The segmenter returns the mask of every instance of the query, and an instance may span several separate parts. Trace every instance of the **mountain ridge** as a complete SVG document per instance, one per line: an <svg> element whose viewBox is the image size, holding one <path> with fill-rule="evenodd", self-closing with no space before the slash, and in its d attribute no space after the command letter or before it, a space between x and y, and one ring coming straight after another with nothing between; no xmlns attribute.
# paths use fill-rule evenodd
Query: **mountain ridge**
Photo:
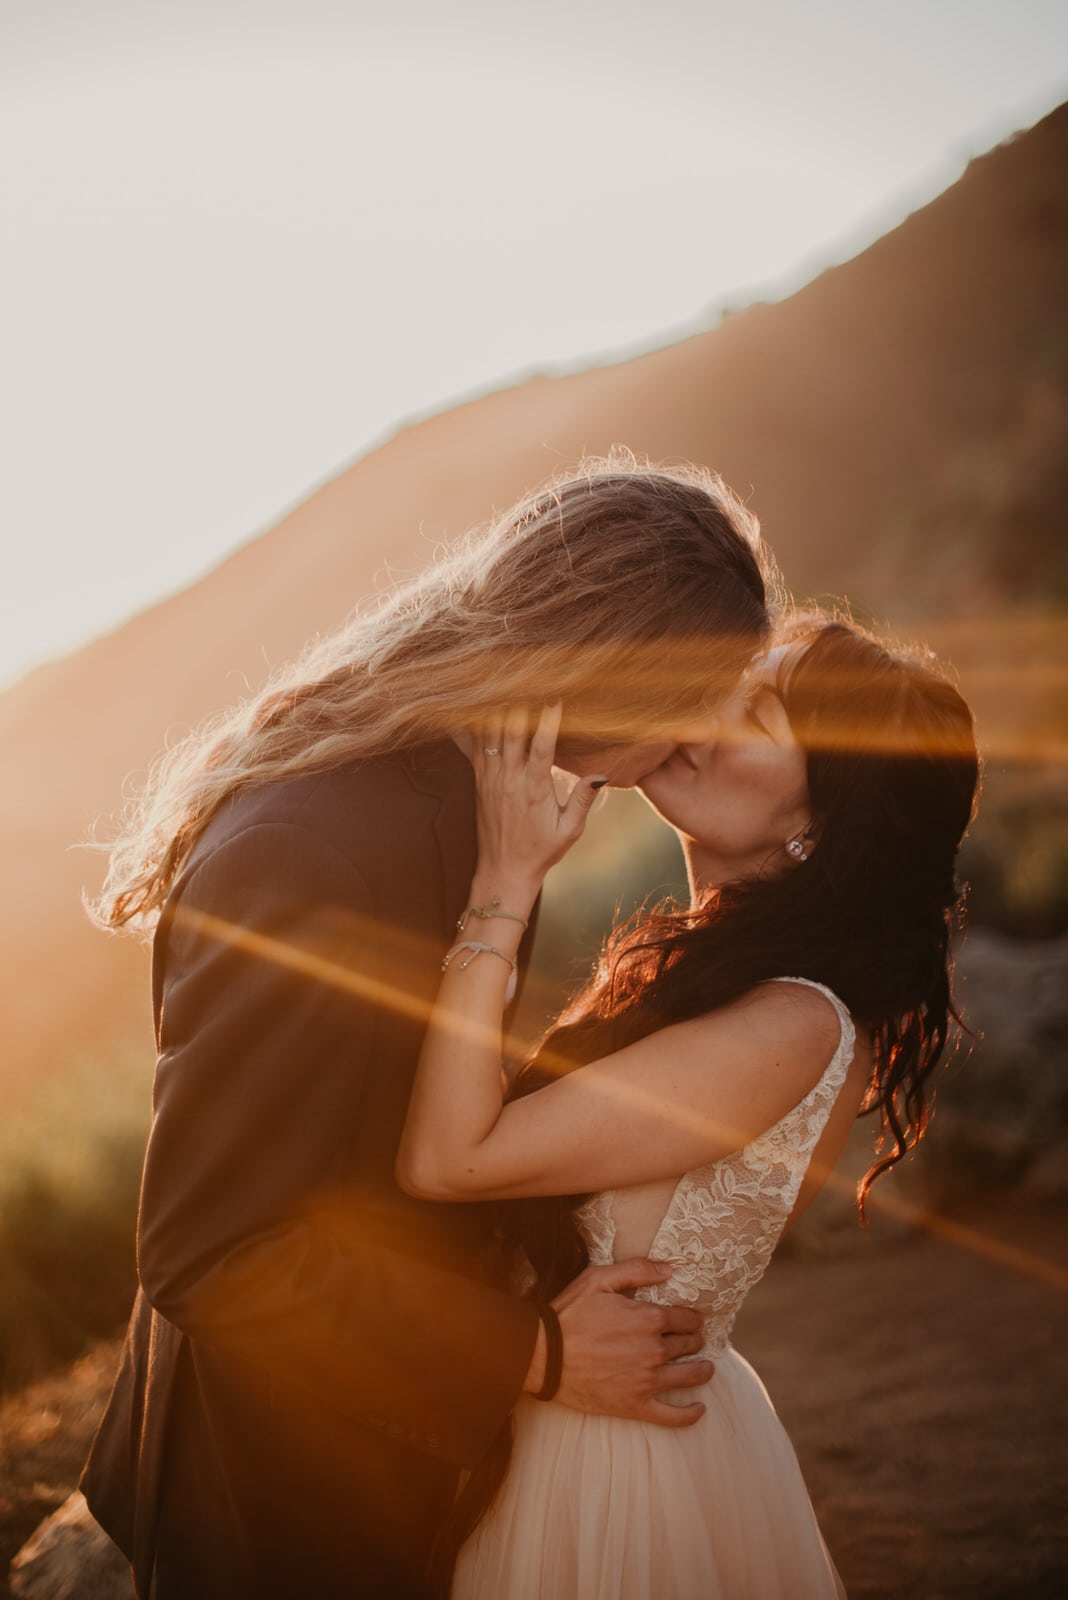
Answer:
<svg viewBox="0 0 1068 1600"><path fill-rule="evenodd" d="M957 183L849 260L827 269L783 301L757 304L671 343L577 372L536 374L404 425L189 587L168 596L71 656L38 668L0 695L0 759L19 779L0 798L7 897L0 907L8 1049L4 1088L43 1077L73 1053L105 1053L124 1037L150 1047L142 954L89 928L78 898L100 882L100 861L68 848L117 807L128 773L144 773L158 748L259 683L317 632L340 624L356 602L429 561L437 547L581 456L623 445L655 460L693 459L714 467L754 506L790 583L802 593L842 592L889 623L935 635L951 624L969 651L967 630L1004 611L1053 619L1068 612L1068 576L1060 510L1068 499L1068 187L1068 107L974 160ZM1064 683L1054 675L1033 719L1040 744L1063 707ZM1012 740L1017 709L986 689L999 738Z"/></svg>

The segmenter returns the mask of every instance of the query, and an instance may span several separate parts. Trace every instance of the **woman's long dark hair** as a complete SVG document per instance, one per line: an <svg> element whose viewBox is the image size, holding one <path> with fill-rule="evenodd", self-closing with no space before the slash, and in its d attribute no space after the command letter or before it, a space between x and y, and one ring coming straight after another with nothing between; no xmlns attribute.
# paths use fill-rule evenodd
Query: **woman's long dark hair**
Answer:
<svg viewBox="0 0 1068 1600"><path fill-rule="evenodd" d="M972 715L960 694L927 657L892 652L854 625L810 617L789 630L805 648L787 653L777 682L793 733L806 753L809 800L815 840L804 863L770 862L767 874L715 888L696 908L642 915L610 936L596 971L523 1069L512 1094L522 1096L664 1027L725 1006L765 980L788 975L815 980L835 991L873 1040L872 1075L861 1109L882 1114L878 1154L857 1192L862 1214L869 1185L920 1141L928 1119L931 1077L959 1015L952 998L950 937L960 918L963 894L954 874L957 852L973 811L980 773ZM531 1292L539 1300L551 1299L587 1262L573 1213L580 1197L550 1197L501 1207L506 1237L524 1250L536 1275ZM504 1475L509 1441L504 1440L469 1486L465 1519L472 1528Z"/></svg>

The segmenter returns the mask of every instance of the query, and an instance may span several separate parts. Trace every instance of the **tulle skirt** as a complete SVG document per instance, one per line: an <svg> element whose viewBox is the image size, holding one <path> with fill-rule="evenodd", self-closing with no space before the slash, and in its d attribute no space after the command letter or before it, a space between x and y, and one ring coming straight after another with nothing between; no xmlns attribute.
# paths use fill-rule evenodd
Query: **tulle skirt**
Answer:
<svg viewBox="0 0 1068 1600"><path fill-rule="evenodd" d="M794 1451L758 1375L734 1350L717 1354L714 1379L693 1394L708 1406L699 1423L681 1430L579 1413L563 1406L521 1399L515 1415L515 1447L510 1473L489 1513L459 1553L451 1600L770 1600L843 1600L845 1593L820 1533Z"/></svg>

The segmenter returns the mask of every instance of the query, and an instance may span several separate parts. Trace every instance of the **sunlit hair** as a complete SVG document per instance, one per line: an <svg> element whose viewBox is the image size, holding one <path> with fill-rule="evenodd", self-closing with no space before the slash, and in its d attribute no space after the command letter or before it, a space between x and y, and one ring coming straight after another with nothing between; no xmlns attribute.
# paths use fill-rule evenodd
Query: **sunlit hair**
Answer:
<svg viewBox="0 0 1068 1600"><path fill-rule="evenodd" d="M717 477L698 468L656 468L621 455L583 462L578 471L522 499L492 525L461 540L416 580L391 592L372 610L313 646L260 693L185 740L160 761L113 852L96 916L105 925L151 927L181 867L216 808L238 789L334 768L441 738L508 704L564 701L563 739L591 746L654 738L705 709L730 690L766 636L768 564L755 518Z"/></svg>
<svg viewBox="0 0 1068 1600"><path fill-rule="evenodd" d="M784 654L777 683L793 732L804 751L814 838L807 861L793 863L783 850L756 876L712 889L696 908L640 914L610 936L595 972L520 1074L512 1094L531 1094L566 1073L671 1025L728 1005L764 981L781 976L805 977L831 988L873 1037L872 1075L861 1110L882 1115L880 1150L857 1195L861 1208L871 1183L921 1139L928 1117L930 1079L959 1016L952 998L950 936L961 916L963 895L955 876L956 855L974 809L980 771L972 715L965 701L929 656L889 650L854 625L814 616L794 620L781 634L804 647ZM573 1213L583 1195L503 1203L498 1207L504 1245L522 1247L536 1275L529 1292L540 1301L552 1298L586 1266L586 1250ZM511 1439L505 1428L457 1501L440 1540L444 1567L487 1509L508 1467Z"/></svg>

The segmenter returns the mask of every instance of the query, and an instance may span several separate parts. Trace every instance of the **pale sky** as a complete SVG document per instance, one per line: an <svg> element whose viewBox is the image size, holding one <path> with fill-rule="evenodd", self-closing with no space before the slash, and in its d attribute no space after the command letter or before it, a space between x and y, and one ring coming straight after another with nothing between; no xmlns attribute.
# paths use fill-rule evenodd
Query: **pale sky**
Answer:
<svg viewBox="0 0 1068 1600"><path fill-rule="evenodd" d="M405 419L540 367L578 364L710 324L723 306L790 291L821 267L853 253L955 179L966 161L1068 96L1068 7L1060 0L580 0L391 0L372 7L357 0L0 0L0 349L0 419L5 447L0 499L9 602L0 636L0 684L91 637L202 572Z"/></svg>

